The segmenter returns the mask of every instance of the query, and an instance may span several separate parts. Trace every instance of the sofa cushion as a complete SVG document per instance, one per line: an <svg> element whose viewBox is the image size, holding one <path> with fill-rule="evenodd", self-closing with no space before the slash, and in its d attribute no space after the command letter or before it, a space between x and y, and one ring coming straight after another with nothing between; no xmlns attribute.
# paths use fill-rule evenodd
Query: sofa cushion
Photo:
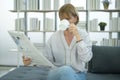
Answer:
<svg viewBox="0 0 120 80"><path fill-rule="evenodd" d="M116 75L110 74L99 74L91 73L87 73L87 80L120 80L120 74L114 74Z"/></svg>
<svg viewBox="0 0 120 80"><path fill-rule="evenodd" d="M120 47L106 46L97 46L93 45L92 48L93 53L93 57L89 63L88 71L90 72L97 73L120 73Z"/></svg>
<svg viewBox="0 0 120 80"><path fill-rule="evenodd" d="M32 66L34 67L30 66L26 66L28 67L21 67L14 69L16 70L11 71L7 74L1 77L0 76L0 80L46 80L48 73L50 69L49 67L43 66L36 67Z"/></svg>

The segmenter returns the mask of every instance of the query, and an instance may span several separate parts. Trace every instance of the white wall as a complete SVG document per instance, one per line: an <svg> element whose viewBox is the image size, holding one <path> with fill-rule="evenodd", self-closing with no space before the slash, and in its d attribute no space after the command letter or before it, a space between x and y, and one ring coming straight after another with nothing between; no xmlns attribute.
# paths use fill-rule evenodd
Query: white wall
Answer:
<svg viewBox="0 0 120 80"><path fill-rule="evenodd" d="M14 9L13 8L13 0L0 0L0 7L1 5L0 10L0 65L8 65L8 64L12 65L16 65L17 63L17 56L16 52L10 52L10 49L17 47L16 46L12 39L11 38L7 31L9 30L13 30L14 28L14 19L16 18L16 14L9 11L10 10Z"/></svg>

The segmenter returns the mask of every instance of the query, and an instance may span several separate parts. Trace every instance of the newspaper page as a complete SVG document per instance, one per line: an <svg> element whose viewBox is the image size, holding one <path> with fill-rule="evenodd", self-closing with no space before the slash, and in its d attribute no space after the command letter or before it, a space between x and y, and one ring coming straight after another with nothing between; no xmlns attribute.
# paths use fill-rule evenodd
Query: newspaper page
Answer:
<svg viewBox="0 0 120 80"><path fill-rule="evenodd" d="M32 60L31 66L32 65L40 65L49 66L54 68L55 66L42 54L43 53L39 51L34 45L27 37L24 33L15 31L8 31L8 32L11 36L16 44L18 48L18 50L20 53L24 53L22 54L24 55L31 58Z"/></svg>

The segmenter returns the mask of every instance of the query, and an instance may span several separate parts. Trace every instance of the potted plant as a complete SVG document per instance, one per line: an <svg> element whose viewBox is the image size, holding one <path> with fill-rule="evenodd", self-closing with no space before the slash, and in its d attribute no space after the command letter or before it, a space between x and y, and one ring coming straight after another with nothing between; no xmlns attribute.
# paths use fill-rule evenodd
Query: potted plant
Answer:
<svg viewBox="0 0 120 80"><path fill-rule="evenodd" d="M105 11L106 10L107 10L109 6L110 2L111 1L105 0L102 1Z"/></svg>
<svg viewBox="0 0 120 80"><path fill-rule="evenodd" d="M104 31L105 30L105 26L108 24L105 22L100 22L98 25L100 26L100 30Z"/></svg>

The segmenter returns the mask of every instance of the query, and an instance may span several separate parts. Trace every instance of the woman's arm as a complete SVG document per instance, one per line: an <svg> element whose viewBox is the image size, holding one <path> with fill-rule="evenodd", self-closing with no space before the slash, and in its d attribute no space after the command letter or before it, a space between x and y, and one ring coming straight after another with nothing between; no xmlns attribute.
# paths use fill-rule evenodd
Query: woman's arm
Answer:
<svg viewBox="0 0 120 80"><path fill-rule="evenodd" d="M80 40L77 44L76 42L77 47L78 59L83 60L81 61L88 62L92 57L92 43L90 39L88 34L87 33L83 33L83 35L81 35L83 38L81 42Z"/></svg>

